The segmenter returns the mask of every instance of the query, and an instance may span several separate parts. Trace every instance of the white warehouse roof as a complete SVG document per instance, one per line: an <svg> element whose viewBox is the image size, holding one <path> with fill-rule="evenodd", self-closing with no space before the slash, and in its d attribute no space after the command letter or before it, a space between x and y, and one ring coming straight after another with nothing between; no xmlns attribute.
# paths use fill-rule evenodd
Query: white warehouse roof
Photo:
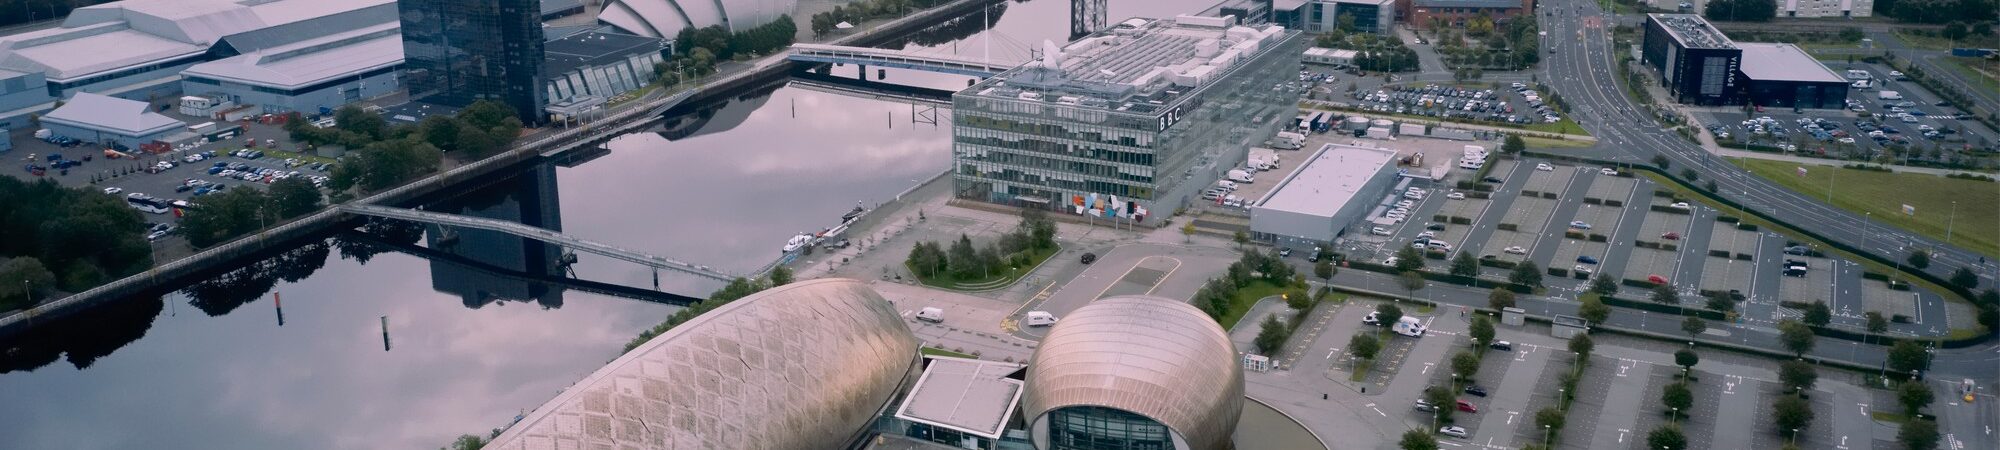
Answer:
<svg viewBox="0 0 2000 450"><path fill-rule="evenodd" d="M345 12L393 4L393 0L127 0L75 9L60 27L0 37L0 69L44 73L49 80L58 82L91 76L104 72L202 54L226 36L300 22Z"/></svg>
<svg viewBox="0 0 2000 450"><path fill-rule="evenodd" d="M80 92L65 104L42 117L41 121L129 136L144 136L183 127L185 123L148 110L148 103L84 92Z"/></svg>
<svg viewBox="0 0 2000 450"><path fill-rule="evenodd" d="M398 23L386 23L339 34L270 48L220 60L194 65L183 71L183 76L193 76L282 89L297 88L400 64L404 61L404 49Z"/></svg>
<svg viewBox="0 0 2000 450"><path fill-rule="evenodd" d="M1331 217L1355 197L1368 181L1396 159L1396 150L1337 144L1326 144L1319 151L1257 203L1255 207L1322 217Z"/></svg>
<svg viewBox="0 0 2000 450"><path fill-rule="evenodd" d="M1793 44L1779 43L1740 43L1736 46L1742 51L1740 70L1751 79L1761 81L1789 81L1834 82L1844 83L1849 82Z"/></svg>

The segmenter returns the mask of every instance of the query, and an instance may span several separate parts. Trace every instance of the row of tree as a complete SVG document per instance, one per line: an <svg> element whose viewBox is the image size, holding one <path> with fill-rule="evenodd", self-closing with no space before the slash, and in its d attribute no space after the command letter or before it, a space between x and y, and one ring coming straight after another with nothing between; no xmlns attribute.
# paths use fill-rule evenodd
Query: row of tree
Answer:
<svg viewBox="0 0 2000 450"><path fill-rule="evenodd" d="M781 265L772 270L768 276L758 279L736 278L724 287L712 292L707 299L676 312L663 322L643 332L625 345L623 352L629 352L655 337L683 323L729 303L773 287L785 285L793 281L793 275L789 268Z"/></svg>
<svg viewBox="0 0 2000 450"><path fill-rule="evenodd" d="M511 146L521 133L523 125L512 109L498 102L482 100L470 105L451 116L436 115L412 125L391 125L379 115L349 105L335 112L335 127L320 129L296 120L287 122L286 127L294 139L309 142L334 142L348 147L349 152L331 174L329 187L338 194L356 187L369 191L378 190L397 185L418 175L435 171L442 163L443 156L448 152L463 161L475 160Z"/></svg>
<svg viewBox="0 0 2000 450"><path fill-rule="evenodd" d="M676 56L692 54L696 49L705 49L717 58L727 60L740 55L750 56L770 53L790 45L795 41L797 32L796 24L789 15L782 15L776 19L751 29L733 33L719 25L699 28L687 28L679 32L674 43Z"/></svg>
<svg viewBox="0 0 2000 450"><path fill-rule="evenodd" d="M857 25L867 20L878 18L898 17L914 10L933 7L947 2L947 0L862 0L836 7L832 10L815 14L808 19L814 36L822 36L832 31L842 22Z"/></svg>
<svg viewBox="0 0 2000 450"><path fill-rule="evenodd" d="M1994 0L1878 0L1873 3L1873 10L1876 14L1907 22L1936 24L1963 21L1977 23L1993 21L1996 17L1996 11L2000 11L2000 5Z"/></svg>
<svg viewBox="0 0 2000 450"><path fill-rule="evenodd" d="M207 247L297 217L317 211L324 205L322 192L303 177L291 177L272 182L266 192L248 188L232 189L199 198L191 208L186 208L180 221L179 232L186 237L191 245L197 248Z"/></svg>
<svg viewBox="0 0 2000 450"><path fill-rule="evenodd" d="M960 279L980 279L993 277L997 271L1020 268L1036 263L1031 256L1037 252L1056 249L1055 235L1056 225L1041 209L1025 208L1016 228L983 247L978 247L964 234L947 248L935 241L924 241L916 244L906 259L905 266L924 279L947 275Z"/></svg>
<svg viewBox="0 0 2000 450"><path fill-rule="evenodd" d="M90 288L116 278L145 270L152 265L150 244L144 240L146 225L139 212L127 205L123 199L85 188L67 188L48 180L24 181L11 177L0 177L0 221L0 274L0 311L28 306L30 298L38 299L57 290L74 292Z"/></svg>

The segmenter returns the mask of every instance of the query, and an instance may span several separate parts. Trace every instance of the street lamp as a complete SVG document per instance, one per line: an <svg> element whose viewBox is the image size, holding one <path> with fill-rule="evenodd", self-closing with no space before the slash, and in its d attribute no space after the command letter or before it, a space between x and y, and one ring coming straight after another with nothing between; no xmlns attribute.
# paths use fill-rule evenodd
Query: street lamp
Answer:
<svg viewBox="0 0 2000 450"><path fill-rule="evenodd" d="M1550 441L1552 441L1552 427L1549 425L1544 425L1545 431L1545 438L1544 443L1546 448L1553 448Z"/></svg>

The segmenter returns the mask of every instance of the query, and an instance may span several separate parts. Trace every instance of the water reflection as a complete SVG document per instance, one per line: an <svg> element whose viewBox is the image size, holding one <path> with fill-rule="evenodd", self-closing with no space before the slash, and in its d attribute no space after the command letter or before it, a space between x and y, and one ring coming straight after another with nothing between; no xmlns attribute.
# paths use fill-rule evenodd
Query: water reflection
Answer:
<svg viewBox="0 0 2000 450"><path fill-rule="evenodd" d="M12 337L0 345L0 374L21 371L31 371L66 359L75 370L88 369L99 359L145 336L153 321L166 307L160 296L149 296L101 306L68 316ZM0 417L5 417L5 410L21 411L28 404L0 402L11 406L0 408Z"/></svg>

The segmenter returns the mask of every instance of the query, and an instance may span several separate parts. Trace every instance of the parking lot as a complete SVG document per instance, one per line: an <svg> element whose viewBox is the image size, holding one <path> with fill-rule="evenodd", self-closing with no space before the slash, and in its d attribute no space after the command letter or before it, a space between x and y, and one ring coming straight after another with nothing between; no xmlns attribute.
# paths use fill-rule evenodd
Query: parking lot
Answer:
<svg viewBox="0 0 2000 450"><path fill-rule="evenodd" d="M1428 117L1517 124L1552 123L1560 121L1562 116L1542 102L1541 91L1522 83L1513 83L1507 88L1489 89L1466 85L1404 83L1381 86L1374 90L1358 90L1348 95L1356 107L1376 112L1414 115Z"/></svg>
<svg viewBox="0 0 2000 450"><path fill-rule="evenodd" d="M1976 121L1957 119L1962 112L1912 82L1899 81L1890 68L1877 64L1828 62L1828 66L1841 74L1853 69L1867 72L1870 89L1850 89L1846 110L1799 110L1776 108L1756 108L1749 112L1734 108L1720 108L1704 112L1706 126L1719 139L1810 155L1840 158L1875 158L1892 145L1904 145L1922 148L1937 147L1938 152L1914 152L1902 155L1890 153L1890 159L1903 163L1905 159L1935 162L1951 159L1950 154L1967 149L1992 148L1996 134ZM1883 90L1896 92L1895 98L1884 98Z"/></svg>
<svg viewBox="0 0 2000 450"><path fill-rule="evenodd" d="M1703 293L1734 294L1741 323L1769 326L1781 319L1799 317L1802 305L1824 300L1835 312L1834 325L1861 328L1867 311L1877 311L1893 319L1892 334L1937 335L1949 331L1950 325L1969 326L1972 317L1946 313L1942 298L1930 292L1894 290L1880 280L1862 278L1860 265L1827 257L1808 257L1803 246L1794 248L1801 254L1786 254L1797 243L1767 229L1748 225L1700 204L1687 204L1647 179L1602 168L1532 160L1494 161L1490 199L1447 200L1420 210L1388 237L1368 236L1378 247L1359 256L1380 262L1427 231L1478 257L1496 262L1482 265L1480 277L1506 281L1514 262L1532 261L1547 272L1544 283L1550 295L1571 296L1585 289L1590 276L1616 276L1620 299L1647 301L1655 280L1674 287L1684 307L1704 307ZM1803 261L1810 267L1801 276L1785 276L1786 259ZM1593 274L1578 278L1579 265ZM1431 263L1431 270L1443 271L1443 264ZM1461 190L1435 189L1446 194Z"/></svg>

